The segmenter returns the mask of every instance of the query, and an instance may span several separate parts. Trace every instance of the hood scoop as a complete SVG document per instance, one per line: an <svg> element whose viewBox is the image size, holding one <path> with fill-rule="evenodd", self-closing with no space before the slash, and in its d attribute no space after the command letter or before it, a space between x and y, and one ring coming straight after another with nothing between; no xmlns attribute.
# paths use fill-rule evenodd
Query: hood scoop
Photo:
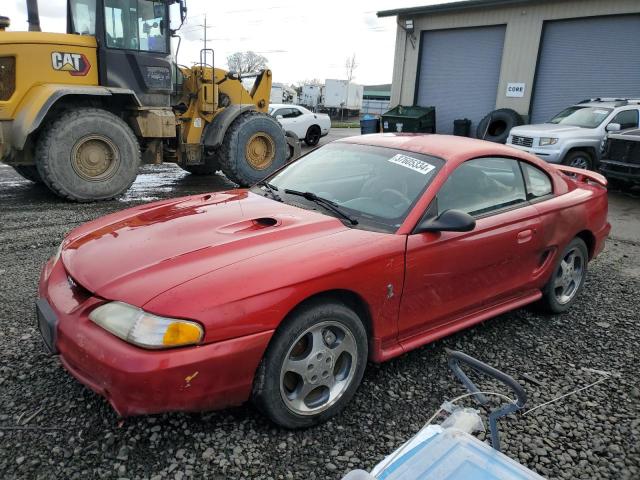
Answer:
<svg viewBox="0 0 640 480"><path fill-rule="evenodd" d="M271 217L259 217L257 218L249 219L219 227L216 231L223 234L234 234L255 231L273 227L277 227L281 225L281 220Z"/></svg>

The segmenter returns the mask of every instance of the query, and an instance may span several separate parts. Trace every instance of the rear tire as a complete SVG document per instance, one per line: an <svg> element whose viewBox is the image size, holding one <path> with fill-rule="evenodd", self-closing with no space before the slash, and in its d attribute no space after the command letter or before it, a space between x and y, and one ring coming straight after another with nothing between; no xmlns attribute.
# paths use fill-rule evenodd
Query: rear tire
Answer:
<svg viewBox="0 0 640 480"><path fill-rule="evenodd" d="M562 163L568 166L589 170L593 169L594 164L592 156L588 152L580 150L575 150L567 154L563 160Z"/></svg>
<svg viewBox="0 0 640 480"><path fill-rule="evenodd" d="M35 165L14 165L13 168L19 175L28 180L37 184L43 183L41 178Z"/></svg>
<svg viewBox="0 0 640 480"><path fill-rule="evenodd" d="M283 129L275 119L266 114L254 111L248 111L237 117L227 130L219 152L220 167L228 179L243 187L252 185L268 176L286 163L288 152L288 147Z"/></svg>
<svg viewBox="0 0 640 480"><path fill-rule="evenodd" d="M38 171L44 183L56 194L66 199L81 202L86 202L111 199L123 193L131 186L137 175L140 163L140 151L138 141L130 127L120 118L105 110L94 108L78 108L63 113L42 131L36 149L36 159Z"/></svg>
<svg viewBox="0 0 640 480"><path fill-rule="evenodd" d="M579 238L574 238L564 250L559 257L551 277L543 289L543 296L540 302L540 306L545 310L551 313L562 313L568 310L576 300L583 288L587 272L588 258L588 250L584 241Z"/></svg>
<svg viewBox="0 0 640 480"><path fill-rule="evenodd" d="M280 326L272 339L255 376L252 397L257 407L276 424L290 429L308 427L321 423L338 414L350 401L362 380L368 356L368 341L365 329L359 317L344 304L333 301L316 301L299 309Z"/></svg>
<svg viewBox="0 0 640 480"><path fill-rule="evenodd" d="M304 139L305 143L309 146L315 146L318 144L321 137L321 132L320 127L316 125L312 125L308 130Z"/></svg>

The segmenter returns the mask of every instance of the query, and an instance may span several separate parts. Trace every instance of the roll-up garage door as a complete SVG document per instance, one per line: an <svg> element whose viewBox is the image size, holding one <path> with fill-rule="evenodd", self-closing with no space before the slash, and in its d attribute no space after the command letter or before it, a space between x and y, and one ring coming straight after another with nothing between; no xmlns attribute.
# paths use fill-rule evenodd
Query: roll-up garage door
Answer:
<svg viewBox="0 0 640 480"><path fill-rule="evenodd" d="M422 33L421 54L418 79L417 100L419 106L436 106L436 128L438 133L451 133L453 129L453 120L466 117L472 121L472 133L477 124L486 114L495 109L505 32L505 25L495 26L426 31Z"/></svg>
<svg viewBox="0 0 640 480"><path fill-rule="evenodd" d="M547 121L564 108L588 98L603 97L640 97L640 15L622 15L545 22L533 94L531 112L531 122L536 123Z"/></svg>

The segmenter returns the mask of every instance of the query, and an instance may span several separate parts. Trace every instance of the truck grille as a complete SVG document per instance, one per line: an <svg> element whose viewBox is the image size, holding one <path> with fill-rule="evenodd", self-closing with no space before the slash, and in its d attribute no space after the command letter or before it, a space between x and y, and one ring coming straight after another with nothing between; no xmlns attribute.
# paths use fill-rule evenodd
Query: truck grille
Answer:
<svg viewBox="0 0 640 480"><path fill-rule="evenodd" d="M622 162L636 164L640 164L640 142L627 140L609 139L608 142L606 156L609 159Z"/></svg>
<svg viewBox="0 0 640 480"><path fill-rule="evenodd" d="M11 97L15 90L15 57L0 57L0 101L7 101Z"/></svg>
<svg viewBox="0 0 640 480"><path fill-rule="evenodd" d="M515 145L527 147L531 147L533 143L533 138L529 137L519 136L513 135L511 144Z"/></svg>

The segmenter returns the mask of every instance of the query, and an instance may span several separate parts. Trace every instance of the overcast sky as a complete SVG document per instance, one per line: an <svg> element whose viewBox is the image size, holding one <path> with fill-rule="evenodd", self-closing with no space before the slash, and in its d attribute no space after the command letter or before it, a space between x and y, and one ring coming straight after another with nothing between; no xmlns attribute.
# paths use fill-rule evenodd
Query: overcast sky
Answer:
<svg viewBox="0 0 640 480"><path fill-rule="evenodd" d="M207 15L209 47L215 49L216 65L227 69L226 56L234 52L252 50L264 55L274 73L274 82L292 83L308 79L345 78L345 60L355 52L357 64L354 81L361 84L390 83L392 78L396 17L378 19L375 11L403 7L442 3L447 0L324 0L313 2L290 0L245 0L241 2L223 2L212 0L188 0L188 19L181 31L183 39L179 54L179 63L189 65L198 60L202 45L204 16ZM66 0L39 0L42 31L64 32L66 28ZM11 30L26 30L26 0L0 0L0 14L11 18Z"/></svg>

